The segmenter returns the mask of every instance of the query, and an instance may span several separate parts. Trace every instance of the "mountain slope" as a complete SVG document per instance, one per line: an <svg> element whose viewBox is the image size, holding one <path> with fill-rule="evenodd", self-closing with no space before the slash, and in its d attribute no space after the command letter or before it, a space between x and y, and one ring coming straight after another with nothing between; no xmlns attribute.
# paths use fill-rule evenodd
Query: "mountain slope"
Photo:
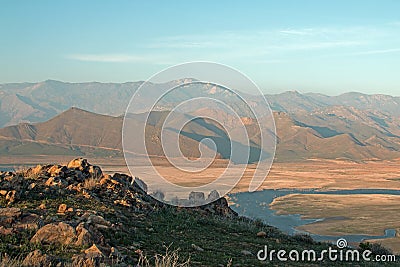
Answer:
<svg viewBox="0 0 400 267"><path fill-rule="evenodd" d="M304 114L302 122L283 112L274 113L277 135L277 147L276 160L280 161L303 160L314 158L325 158L330 159L343 158L353 160L382 159L391 159L400 157L400 138L390 132L383 130L376 125L373 120L368 120L369 113L353 110L351 114L359 114L351 120L349 116L343 118L337 111L333 116L332 109L307 116ZM87 155L91 153L95 155L107 155L122 156L121 136L122 122L123 118L100 115L75 108L72 108L44 123L30 124L25 123L0 129L0 154L54 154ZM188 157L200 157L199 144L205 138L211 138L217 145L217 157L229 158L230 152L229 139L223 126L209 119L194 119L180 130L173 128L165 129L169 132L180 132L179 143L183 154ZM169 112L151 112L146 129L146 137L147 153L151 155L164 156L160 139L161 127ZM259 155L259 138L260 130L251 118L242 118L246 123L246 127L249 136L252 161ZM219 112L220 119L227 122L230 131L235 131L239 124L232 119L230 115ZM139 127L147 116L146 114L130 115L129 119ZM178 114L175 120L187 120L193 115L187 114ZM135 136L132 142L139 142L142 138ZM204 146L207 150L213 151L213 146ZM367 121L362 122L359 117L364 117Z"/></svg>

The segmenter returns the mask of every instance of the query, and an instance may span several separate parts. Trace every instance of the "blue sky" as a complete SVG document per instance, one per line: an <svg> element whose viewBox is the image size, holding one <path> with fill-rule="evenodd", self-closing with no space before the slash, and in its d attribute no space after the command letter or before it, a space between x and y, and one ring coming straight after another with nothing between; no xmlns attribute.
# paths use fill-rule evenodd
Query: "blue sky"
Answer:
<svg viewBox="0 0 400 267"><path fill-rule="evenodd" d="M333 95L351 91L400 95L400 1L339 1L182 1L18 1L1 1L0 18L0 83L31 81L40 81L51 79L74 82L90 81L117 82L144 80L160 70L175 64L194 60L213 61L229 65L240 70L254 80L265 93L276 93L288 90L297 90L301 92L315 92Z"/></svg>

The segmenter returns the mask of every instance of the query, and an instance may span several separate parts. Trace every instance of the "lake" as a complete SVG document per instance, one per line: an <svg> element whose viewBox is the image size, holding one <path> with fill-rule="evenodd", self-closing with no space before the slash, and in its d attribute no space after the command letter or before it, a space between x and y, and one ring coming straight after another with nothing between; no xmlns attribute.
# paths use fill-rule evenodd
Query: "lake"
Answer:
<svg viewBox="0 0 400 267"><path fill-rule="evenodd" d="M301 190L283 190L267 190L252 192L245 192L230 194L229 197L232 203L231 208L241 215L255 219L261 219L266 223L279 229L284 232L292 235L298 233L307 233L296 229L297 227L323 220L324 219L303 219L300 214L282 215L276 214L276 211L271 209L270 205L274 199L280 197L291 194L331 194L340 195L363 194L377 194L400 195L400 190L374 189L335 190L333 191ZM329 236L308 233L315 241L326 241L333 242L340 238L344 238L349 242L360 242L366 239L379 239L393 237L397 234L394 229L386 229L384 235L380 236L362 235ZM341 218L336 217L328 219L336 219L340 220Z"/></svg>

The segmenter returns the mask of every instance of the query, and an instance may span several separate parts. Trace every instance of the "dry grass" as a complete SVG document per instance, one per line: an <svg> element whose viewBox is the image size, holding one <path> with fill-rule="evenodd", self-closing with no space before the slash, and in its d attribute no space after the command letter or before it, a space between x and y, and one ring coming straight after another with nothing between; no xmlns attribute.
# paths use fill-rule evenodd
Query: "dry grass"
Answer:
<svg viewBox="0 0 400 267"><path fill-rule="evenodd" d="M180 260L179 255L177 250L171 251L167 248L165 254L163 255L158 254L154 256L154 260L150 261L145 255L141 254L139 260L137 267L148 267L152 266L157 267L186 267L190 266L190 258L182 262L180 262Z"/></svg>
<svg viewBox="0 0 400 267"><path fill-rule="evenodd" d="M98 178L92 177L93 178L89 178L85 180L83 184L83 188L88 189L88 190L94 188L97 184L99 180Z"/></svg>
<svg viewBox="0 0 400 267"><path fill-rule="evenodd" d="M11 258L7 256L0 256L0 267L18 267L22 266L22 261L21 259L17 257L18 258Z"/></svg>

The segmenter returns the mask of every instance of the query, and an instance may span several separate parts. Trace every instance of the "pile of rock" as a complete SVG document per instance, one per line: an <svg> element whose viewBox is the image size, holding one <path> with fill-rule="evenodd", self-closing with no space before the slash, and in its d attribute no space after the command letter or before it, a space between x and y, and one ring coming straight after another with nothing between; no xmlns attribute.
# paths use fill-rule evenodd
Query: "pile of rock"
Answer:
<svg viewBox="0 0 400 267"><path fill-rule="evenodd" d="M64 246L73 246L85 248L81 252L73 256L73 266L99 266L100 263L109 264L123 263L124 257L103 235L104 231L115 231L121 229L122 225L112 223L104 218L102 214L90 208L83 209L76 207L71 207L63 203L50 213L44 202L35 209L21 209L19 203L24 201L28 203L33 199L41 201L45 199L71 197L103 204L108 207L119 207L130 212L144 214L151 212L166 205L147 194L147 185L139 178L117 173L110 175L103 173L100 167L88 163L86 159L77 158L64 165L41 165L19 172L0 172L0 235L13 235L26 230L34 232L30 238L31 244L47 245ZM235 212L230 209L226 200L215 191L208 195L207 201L214 201L209 204L195 208L190 209L195 212L219 214L228 217L236 216ZM57 261L56 257L46 254L39 250L33 250L25 258L23 262L24 266L54 266ZM189 197L189 201L195 203L206 201L204 194L193 192Z"/></svg>

